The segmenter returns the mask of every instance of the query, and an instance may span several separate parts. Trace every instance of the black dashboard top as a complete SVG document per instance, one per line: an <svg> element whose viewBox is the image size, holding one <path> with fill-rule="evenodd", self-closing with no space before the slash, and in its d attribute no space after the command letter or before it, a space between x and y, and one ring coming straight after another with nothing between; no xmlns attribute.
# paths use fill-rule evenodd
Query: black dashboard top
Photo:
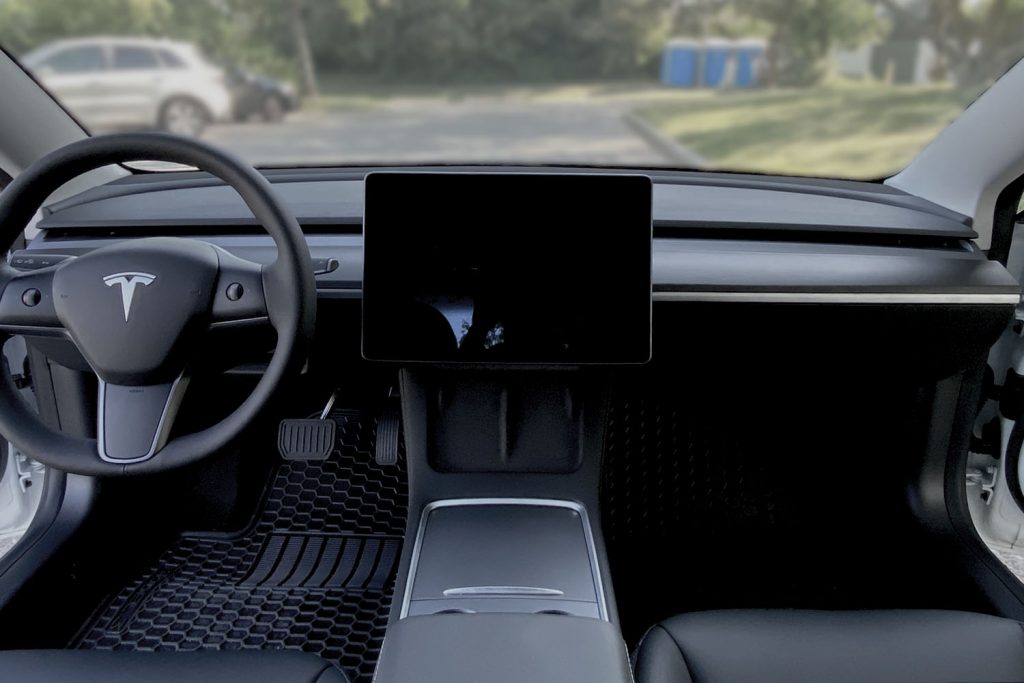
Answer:
<svg viewBox="0 0 1024 683"><path fill-rule="evenodd" d="M973 239L976 235L966 217L893 188L875 183L692 172L646 171L654 183L654 228L684 236L691 231L721 230L830 233L834 234L899 236L915 238ZM43 229L86 230L98 228L197 227L199 234L214 227L253 228L254 220L236 194L216 178L198 172L135 174L51 206L38 226ZM302 225L314 231L318 225L342 232L357 232L363 213L363 177L375 168L270 170L264 172L291 207ZM406 167L387 170L524 173L588 173L597 169L558 167ZM603 174L616 169L599 169Z"/></svg>
<svg viewBox="0 0 1024 683"><path fill-rule="evenodd" d="M673 171L646 171L653 181L653 298L657 302L729 302L823 304L997 305L1011 308L1020 301L1020 287L1001 264L990 260L970 241L976 236L968 218L885 185L875 183ZM252 261L271 263L275 257L273 242L254 221L239 198L219 180L200 172L131 175L49 207L39 223L41 234L31 242L28 254L76 255L124 238L165 234L202 238ZM376 170L518 173L610 173L616 169L529 167L419 167L387 168L264 170L302 224L314 261L337 263L316 277L320 297L361 299L363 268L362 219L365 175ZM433 203L423 202L424 218L432 218Z"/></svg>

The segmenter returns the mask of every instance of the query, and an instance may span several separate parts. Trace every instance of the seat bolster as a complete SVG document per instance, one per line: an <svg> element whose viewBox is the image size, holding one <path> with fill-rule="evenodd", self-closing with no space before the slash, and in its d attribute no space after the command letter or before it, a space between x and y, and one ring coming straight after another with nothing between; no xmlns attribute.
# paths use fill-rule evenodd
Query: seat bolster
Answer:
<svg viewBox="0 0 1024 683"><path fill-rule="evenodd" d="M637 683L821 683L863 683L875 680L890 683L936 683L954 681L965 683L1003 683L1024 681L1024 630L1018 621L981 614L933 610L841 611L769 610L738 610L683 614L664 621L645 638L636 657Z"/></svg>
<svg viewBox="0 0 1024 683"><path fill-rule="evenodd" d="M694 683L679 646L674 639L664 627L657 625L649 630L643 638L636 654L635 667L636 682L641 683L649 682L670 683Z"/></svg>

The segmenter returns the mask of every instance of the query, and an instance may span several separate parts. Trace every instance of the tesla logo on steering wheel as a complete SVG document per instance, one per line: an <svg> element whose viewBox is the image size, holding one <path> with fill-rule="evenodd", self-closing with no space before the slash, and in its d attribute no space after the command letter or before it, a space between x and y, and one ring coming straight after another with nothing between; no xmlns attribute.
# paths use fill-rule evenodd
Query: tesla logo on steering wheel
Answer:
<svg viewBox="0 0 1024 683"><path fill-rule="evenodd" d="M103 281L108 287L112 287L116 285L120 287L125 322L128 321L136 286L139 285L147 286L155 280L156 276L148 273L138 272L122 272L104 276Z"/></svg>

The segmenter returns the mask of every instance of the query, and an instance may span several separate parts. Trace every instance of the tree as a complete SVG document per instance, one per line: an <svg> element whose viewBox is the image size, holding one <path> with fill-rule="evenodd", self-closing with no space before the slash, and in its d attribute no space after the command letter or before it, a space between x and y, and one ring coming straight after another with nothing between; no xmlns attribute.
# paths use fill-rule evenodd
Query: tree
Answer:
<svg viewBox="0 0 1024 683"><path fill-rule="evenodd" d="M581 14L576 29L588 43L601 73L607 75L630 75L641 72L654 56L659 55L666 41L671 35L671 5L661 0L601 0L598 11Z"/></svg>
<svg viewBox="0 0 1024 683"><path fill-rule="evenodd" d="M878 26L873 7L862 0L748 0L735 6L736 11L762 21L769 27L768 68L768 80L778 85L805 86L818 82L825 75L827 60L836 47L854 47L872 34Z"/></svg>
<svg viewBox="0 0 1024 683"><path fill-rule="evenodd" d="M295 44L295 52L299 66L305 93L310 96L319 96L319 90L315 66L306 23L304 0L288 0L288 14L291 31Z"/></svg>
<svg viewBox="0 0 1024 683"><path fill-rule="evenodd" d="M924 0L909 5L895 0L875 0L884 9L903 32L931 43L939 56L942 68L948 70L957 84L966 87L979 85L998 77L1020 57L1022 46L1021 30L1024 25L1024 0L985 0L981 3L964 0Z"/></svg>
<svg viewBox="0 0 1024 683"><path fill-rule="evenodd" d="M170 0L8 0L0 4L0 44L18 55L50 40L88 34L107 34L164 35L175 12Z"/></svg>
<svg viewBox="0 0 1024 683"><path fill-rule="evenodd" d="M669 10L672 0L545 0L541 2L518 0L362 0L357 13L334 2L320 2L308 26L316 60L324 69L359 74L380 79L426 82L497 81L505 82L531 82L599 78L625 78L654 74L656 61L670 32Z"/></svg>

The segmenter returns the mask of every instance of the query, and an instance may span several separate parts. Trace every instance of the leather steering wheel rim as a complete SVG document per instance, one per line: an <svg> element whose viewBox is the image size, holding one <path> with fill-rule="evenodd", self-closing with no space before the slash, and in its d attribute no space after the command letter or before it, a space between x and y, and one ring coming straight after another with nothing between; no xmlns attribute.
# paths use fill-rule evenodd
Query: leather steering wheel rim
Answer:
<svg viewBox="0 0 1024 683"><path fill-rule="evenodd" d="M93 137L69 144L45 156L16 177L0 195L0 251L7 252L48 196L68 181L99 167L134 161L155 161L185 164L214 175L236 191L277 245L277 260L261 270L267 316L278 337L267 368L250 395L228 417L201 431L173 438L145 461L123 464L99 458L96 439L77 438L51 429L22 399L7 372L0 384L0 432L26 455L56 469L84 475L103 476L155 473L193 463L225 447L256 419L287 375L303 361L315 325L316 289L309 250L298 223L265 178L250 165L231 154L195 140L164 133L126 133ZM0 281L6 289L18 273L4 262L0 267ZM2 339L13 335L7 330Z"/></svg>

